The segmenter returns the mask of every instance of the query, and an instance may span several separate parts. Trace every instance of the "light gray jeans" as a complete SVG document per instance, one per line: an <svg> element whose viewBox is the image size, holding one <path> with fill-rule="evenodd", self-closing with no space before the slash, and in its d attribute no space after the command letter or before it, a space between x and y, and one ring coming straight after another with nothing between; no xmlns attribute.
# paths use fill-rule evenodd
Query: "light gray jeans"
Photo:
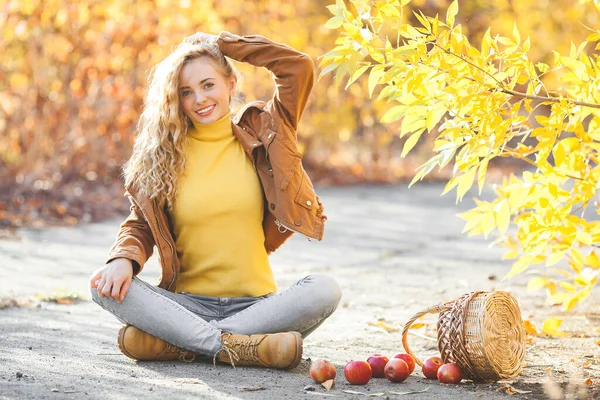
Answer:
<svg viewBox="0 0 600 400"><path fill-rule="evenodd" d="M259 297L250 297L222 298L196 295L183 292L175 293L153 286L134 276L125 300L120 303L107 297L99 298L96 288L90 289L93 300L103 308L115 315L121 322L132 325L175 346L201 354L212 356L221 349L221 334L224 332L249 335L294 331L300 332L304 338L315 330L328 317L334 312L341 298L341 291L334 279L324 275L308 275L283 292Z"/></svg>

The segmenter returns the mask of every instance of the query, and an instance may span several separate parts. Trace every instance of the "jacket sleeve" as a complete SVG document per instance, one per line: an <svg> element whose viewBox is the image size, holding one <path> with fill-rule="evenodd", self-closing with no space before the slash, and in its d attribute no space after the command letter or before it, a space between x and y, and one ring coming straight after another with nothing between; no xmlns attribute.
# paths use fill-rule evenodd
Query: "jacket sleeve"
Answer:
<svg viewBox="0 0 600 400"><path fill-rule="evenodd" d="M217 42L219 48L224 55L239 62L246 62L254 66L267 68L274 76L276 91L272 99L267 106L267 110L275 112L280 119L296 130L314 83L314 65L312 59L307 55L285 45L274 42L262 36L257 35L239 36L226 32L222 32L218 35Z"/></svg>
<svg viewBox="0 0 600 400"><path fill-rule="evenodd" d="M135 276L142 270L145 263L151 256L153 252L154 240L150 227L139 209L131 201L130 214L125 221L121 224L120 229L115 242L110 250L109 258L107 263L117 258L126 258L132 261L134 273Z"/></svg>

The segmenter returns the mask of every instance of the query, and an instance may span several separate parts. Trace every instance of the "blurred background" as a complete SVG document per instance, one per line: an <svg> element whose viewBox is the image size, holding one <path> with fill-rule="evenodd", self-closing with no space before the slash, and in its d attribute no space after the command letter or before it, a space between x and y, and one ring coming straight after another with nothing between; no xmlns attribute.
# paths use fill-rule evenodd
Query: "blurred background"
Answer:
<svg viewBox="0 0 600 400"><path fill-rule="evenodd" d="M121 166L130 156L137 119L141 111L149 70L185 37L197 31L216 33L225 30L241 35L259 34L291 46L310 55L318 67L318 58L333 47L336 33L322 27L331 15L323 0L133 0L129 1L77 0L0 0L0 236L9 235L19 226L38 226L96 221L127 212L128 204L122 194ZM408 158L401 159L402 140L398 138L396 125L380 125L379 120L387 108L385 103L369 99L365 79L345 91L334 87L332 75L326 75L316 83L299 130L299 139L305 167L318 185L337 185L398 182L411 178L415 168L429 157L433 136L424 137ZM577 46L590 33L586 26L598 28L598 15L592 1L562 0L461 0L458 21L475 45L490 26L492 34L510 35L516 22L522 37L531 36L531 57L535 62L552 60L554 50L568 54L572 40ZM273 86L266 71L238 64L243 77L242 96L245 101L271 98ZM451 0L413 0L409 6L428 15L444 14ZM450 171L432 173L432 179L444 179Z"/></svg>

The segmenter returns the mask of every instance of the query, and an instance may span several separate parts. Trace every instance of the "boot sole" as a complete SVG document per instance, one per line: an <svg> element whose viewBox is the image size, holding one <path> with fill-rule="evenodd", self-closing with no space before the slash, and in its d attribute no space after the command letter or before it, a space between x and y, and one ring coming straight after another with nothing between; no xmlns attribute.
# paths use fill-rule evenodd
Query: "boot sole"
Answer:
<svg viewBox="0 0 600 400"><path fill-rule="evenodd" d="M302 359L303 349L303 340L302 335L298 332L291 332L296 338L296 357L291 365L284 369L292 369L298 366L300 363Z"/></svg>

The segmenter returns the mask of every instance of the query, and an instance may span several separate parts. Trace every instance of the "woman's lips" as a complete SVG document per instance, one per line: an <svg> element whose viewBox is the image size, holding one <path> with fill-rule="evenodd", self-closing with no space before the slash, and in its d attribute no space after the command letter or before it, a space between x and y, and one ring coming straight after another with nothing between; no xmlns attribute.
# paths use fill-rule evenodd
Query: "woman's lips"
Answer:
<svg viewBox="0 0 600 400"><path fill-rule="evenodd" d="M195 112L200 116L203 117L210 115L214 109L215 109L216 105L211 105L213 106L205 107L202 109ZM207 111L204 111L205 110Z"/></svg>

